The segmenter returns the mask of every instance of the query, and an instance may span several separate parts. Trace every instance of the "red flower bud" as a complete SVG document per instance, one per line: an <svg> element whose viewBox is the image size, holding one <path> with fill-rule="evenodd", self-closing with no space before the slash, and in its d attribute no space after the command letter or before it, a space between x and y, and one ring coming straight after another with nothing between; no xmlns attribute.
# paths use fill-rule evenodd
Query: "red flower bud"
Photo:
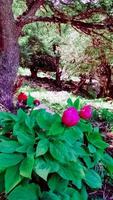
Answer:
<svg viewBox="0 0 113 200"><path fill-rule="evenodd" d="M68 127L74 126L79 122L80 118L78 112L74 107L71 107L67 109L63 112L62 119L62 123L66 125Z"/></svg>
<svg viewBox="0 0 113 200"><path fill-rule="evenodd" d="M92 116L92 109L90 105L86 105L80 110L79 115L80 117L86 120L91 118Z"/></svg>
<svg viewBox="0 0 113 200"><path fill-rule="evenodd" d="M36 106L40 105L40 101L37 99L34 100L34 105L38 105Z"/></svg>
<svg viewBox="0 0 113 200"><path fill-rule="evenodd" d="M18 102L25 101L27 100L27 95L26 94L21 92L18 96Z"/></svg>

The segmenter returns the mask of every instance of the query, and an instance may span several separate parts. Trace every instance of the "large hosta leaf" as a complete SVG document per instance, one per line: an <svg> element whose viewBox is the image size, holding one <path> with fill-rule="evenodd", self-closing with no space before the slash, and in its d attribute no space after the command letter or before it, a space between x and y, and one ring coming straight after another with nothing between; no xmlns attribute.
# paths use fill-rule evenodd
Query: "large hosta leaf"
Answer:
<svg viewBox="0 0 113 200"><path fill-rule="evenodd" d="M52 176L49 178L48 184L52 192L53 191L59 191L60 192L65 191L68 184L68 181L67 181L63 179L59 176L56 174Z"/></svg>
<svg viewBox="0 0 113 200"><path fill-rule="evenodd" d="M76 160L76 156L75 152L72 147L68 145L68 144L61 141L56 141L52 143L50 143L50 152L53 158L63 163L65 163L69 161L74 161Z"/></svg>
<svg viewBox="0 0 113 200"><path fill-rule="evenodd" d="M22 179L22 177L20 175L19 170L19 166L17 165L15 166L13 166L7 169L5 175L5 192L7 193L11 191Z"/></svg>
<svg viewBox="0 0 113 200"><path fill-rule="evenodd" d="M101 188L102 184L101 178L98 173L97 175L97 172L96 172L92 169L88 169L85 174L85 178L84 179L87 185L92 188Z"/></svg>
<svg viewBox="0 0 113 200"><path fill-rule="evenodd" d="M15 154L17 153L13 154L9 154L1 153L0 156L0 169L9 167L13 166L17 164L21 161L23 160L24 156L21 154Z"/></svg>
<svg viewBox="0 0 113 200"><path fill-rule="evenodd" d="M45 139L40 140L38 143L36 150L36 157L38 157L45 154L48 150L49 146L49 142L48 139L45 138Z"/></svg>
<svg viewBox="0 0 113 200"><path fill-rule="evenodd" d="M63 178L70 181L74 181L77 179L75 178L80 179L82 180L85 176L84 171L82 165L79 164L79 161L75 161L77 162L70 162L69 164L61 165L61 167L57 173Z"/></svg>
<svg viewBox="0 0 113 200"><path fill-rule="evenodd" d="M35 165L35 171L37 175L38 175L46 181L47 181L48 174L50 173L51 169L51 167L46 163L48 162L46 162L42 159L37 159L37 161Z"/></svg>
<svg viewBox="0 0 113 200"><path fill-rule="evenodd" d="M3 140L0 142L0 152L5 153L11 153L15 152L18 147L20 146L18 142L10 140L9 141Z"/></svg>
<svg viewBox="0 0 113 200"><path fill-rule="evenodd" d="M52 114L47 112L43 109L39 109L41 110L37 111L37 123L40 128L47 130L49 130L49 129L54 121L54 115L52 115Z"/></svg>
<svg viewBox="0 0 113 200"><path fill-rule="evenodd" d="M20 169L20 173L23 177L30 178L31 178L33 168L34 162L34 155L32 154L30 155L29 155L25 158L21 164Z"/></svg>
<svg viewBox="0 0 113 200"><path fill-rule="evenodd" d="M49 156L45 156L43 160L43 158L40 158L36 159L35 165L34 169L37 175L44 179L46 182L47 180L47 176L48 178L49 173L53 173L58 171L59 169L59 164Z"/></svg>
<svg viewBox="0 0 113 200"><path fill-rule="evenodd" d="M9 195L7 199L10 200L38 200L39 198L40 193L39 192L39 188L34 184L30 184L26 185L21 185L15 188Z"/></svg>
<svg viewBox="0 0 113 200"><path fill-rule="evenodd" d="M41 200L62 200L60 196L54 193L50 192L44 192L42 196Z"/></svg>

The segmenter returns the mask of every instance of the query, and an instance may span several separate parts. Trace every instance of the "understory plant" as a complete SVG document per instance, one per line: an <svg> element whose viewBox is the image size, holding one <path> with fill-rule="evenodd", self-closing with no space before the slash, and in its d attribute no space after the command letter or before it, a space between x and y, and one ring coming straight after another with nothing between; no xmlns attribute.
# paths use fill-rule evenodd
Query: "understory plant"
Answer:
<svg viewBox="0 0 113 200"><path fill-rule="evenodd" d="M98 110L96 108L93 113L93 118L96 120L100 121L104 121L108 123L113 124L113 112L105 108L102 108Z"/></svg>
<svg viewBox="0 0 113 200"><path fill-rule="evenodd" d="M16 114L4 112L0 112L0 187L0 192L4 192L7 200L88 200L88 193L89 189L93 191L100 189L102 186L102 179L100 175L96 170L97 166L102 166L106 172L107 176L112 178L113 172L113 160L111 156L106 153L106 149L109 145L104 141L99 131L98 127L93 127L90 122L90 118L92 115L90 106L81 107L79 99L72 102L70 98L68 101L68 108L63 112L62 116L56 113L52 114L43 109L35 110L33 108L33 99L30 97L27 102L31 108L28 112L21 109L18 110Z"/></svg>

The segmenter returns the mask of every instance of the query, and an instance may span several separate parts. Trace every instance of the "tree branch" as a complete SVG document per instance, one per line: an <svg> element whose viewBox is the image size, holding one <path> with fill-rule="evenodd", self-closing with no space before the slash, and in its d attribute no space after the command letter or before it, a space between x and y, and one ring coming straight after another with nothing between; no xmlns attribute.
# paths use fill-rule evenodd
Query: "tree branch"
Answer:
<svg viewBox="0 0 113 200"><path fill-rule="evenodd" d="M28 9L31 7L34 2L34 0L26 0L26 4Z"/></svg>
<svg viewBox="0 0 113 200"><path fill-rule="evenodd" d="M17 18L18 23L22 23L20 22L23 21L30 17L35 15L36 12L40 7L41 6L44 4L45 0L27 0L26 5L27 5L27 9L22 15Z"/></svg>
<svg viewBox="0 0 113 200"><path fill-rule="evenodd" d="M83 18L88 18L92 16L95 12L108 15L107 14L106 12L99 8L93 8L88 10L84 12L79 15L71 17L55 8L54 7L52 4L49 4L50 7L54 14L53 16L49 17L41 17L35 16L37 9L44 5L45 0L27 0L28 10L21 16L20 16L16 22L16 23L18 27L18 31L19 29L21 34L21 29L22 29L24 25L35 22L43 22L56 23L60 24L61 23L65 24L69 24L74 28L79 30L85 33L86 34L91 35L91 31L94 30L107 30L113 32L113 23L110 22L112 21L103 21L99 23L95 23L91 22L89 23L81 20L85 19ZM111 18L106 18L109 19Z"/></svg>
<svg viewBox="0 0 113 200"><path fill-rule="evenodd" d="M112 40L105 36L104 33L100 33L95 31L96 30L92 30L92 34L93 32L94 34L99 36L103 38L109 42L110 43L112 43Z"/></svg>
<svg viewBox="0 0 113 200"><path fill-rule="evenodd" d="M17 25L21 27L21 29L24 25L35 22L45 22L54 23L58 23L69 24L78 28L78 27L82 27L88 29L99 29L97 30L102 29L100 30L108 28L107 25L106 23L106 25L101 23L89 23L78 20L63 18L53 16L51 17L42 17L32 16L34 17L30 17L20 21L17 21ZM110 27L113 27L113 24L109 24Z"/></svg>
<svg viewBox="0 0 113 200"><path fill-rule="evenodd" d="M107 15L107 12L101 8L90 8L92 9L88 9L81 13L77 15L73 16L73 19L80 20L87 19L93 16L93 15L99 13L97 14Z"/></svg>

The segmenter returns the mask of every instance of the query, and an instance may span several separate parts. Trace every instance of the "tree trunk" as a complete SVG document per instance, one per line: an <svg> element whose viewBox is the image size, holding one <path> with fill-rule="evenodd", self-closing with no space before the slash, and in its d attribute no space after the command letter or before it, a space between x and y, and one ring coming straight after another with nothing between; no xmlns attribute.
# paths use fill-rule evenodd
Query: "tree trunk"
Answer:
<svg viewBox="0 0 113 200"><path fill-rule="evenodd" d="M12 8L12 4L13 0L9 0L5 1L6 0L0 0L0 103L4 104L3 105L11 110L13 106L13 87L17 72L17 71L19 64L19 51L18 40L18 36L17 34L18 30L16 30L16 25L13 17Z"/></svg>

